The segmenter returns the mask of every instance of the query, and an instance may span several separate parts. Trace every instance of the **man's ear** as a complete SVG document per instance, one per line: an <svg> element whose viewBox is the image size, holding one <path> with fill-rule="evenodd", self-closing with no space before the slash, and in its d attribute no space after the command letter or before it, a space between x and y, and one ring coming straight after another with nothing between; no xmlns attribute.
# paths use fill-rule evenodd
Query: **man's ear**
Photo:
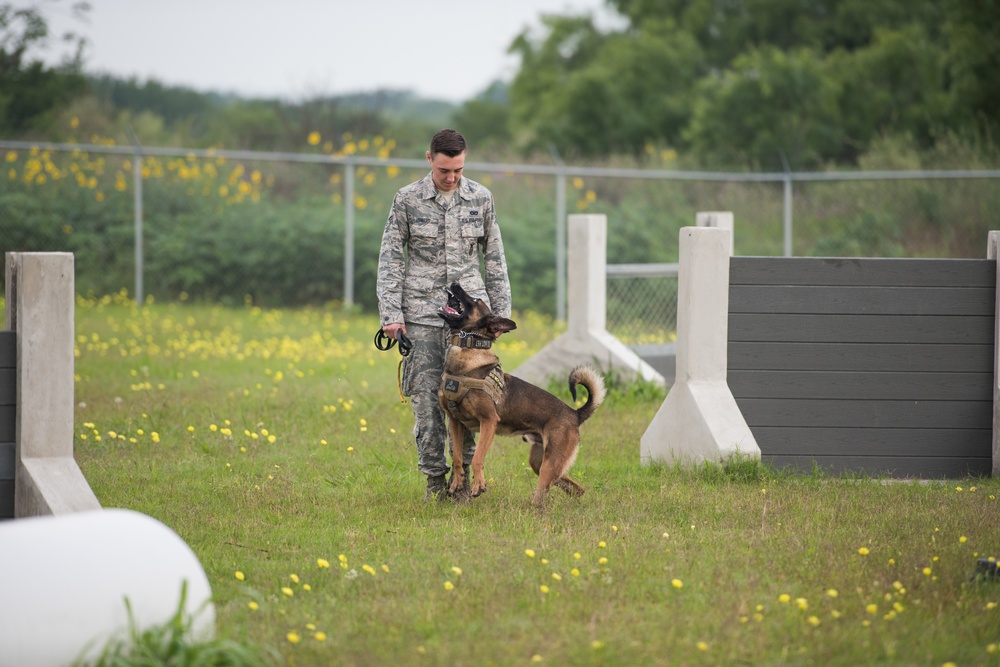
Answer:
<svg viewBox="0 0 1000 667"><path fill-rule="evenodd" d="M515 322L509 319L500 317L492 317L488 325L488 330L493 333L500 334L511 331L517 328Z"/></svg>

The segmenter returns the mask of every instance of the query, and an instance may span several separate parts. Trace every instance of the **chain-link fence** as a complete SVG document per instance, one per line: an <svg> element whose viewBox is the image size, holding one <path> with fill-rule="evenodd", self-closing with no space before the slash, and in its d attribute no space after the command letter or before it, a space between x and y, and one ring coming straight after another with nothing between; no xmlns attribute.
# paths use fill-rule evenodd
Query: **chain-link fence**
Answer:
<svg viewBox="0 0 1000 667"><path fill-rule="evenodd" d="M75 253L77 291L102 295L127 291L132 297L285 306L341 302L372 310L378 247L391 199L396 189L427 174L426 161L391 157L391 142L377 137L350 143L352 151L337 153L269 153L91 145L40 145L0 141L0 248L4 251L66 251ZM704 210L733 211L737 255L984 257L988 230L998 227L1000 171L797 173L743 174L674 171L667 164L635 169L468 162L465 173L493 189L506 247L515 307L565 317L566 216L577 211L608 215L608 329L632 345L670 341L676 324L676 277L636 266L677 262L678 232Z"/></svg>
<svg viewBox="0 0 1000 667"><path fill-rule="evenodd" d="M607 265L607 330L627 345L646 345L674 341L676 329L678 264L649 264L645 265Z"/></svg>

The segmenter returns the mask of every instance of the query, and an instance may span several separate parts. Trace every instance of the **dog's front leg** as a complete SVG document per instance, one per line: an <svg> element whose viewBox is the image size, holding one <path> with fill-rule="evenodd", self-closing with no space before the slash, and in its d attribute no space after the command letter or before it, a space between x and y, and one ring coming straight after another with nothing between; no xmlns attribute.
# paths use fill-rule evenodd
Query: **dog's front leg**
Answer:
<svg viewBox="0 0 1000 667"><path fill-rule="evenodd" d="M475 453L471 464L472 472L471 494L474 498L486 491L486 485L484 471L484 460L494 437L497 425L497 420L486 420L480 422L479 437Z"/></svg>
<svg viewBox="0 0 1000 667"><path fill-rule="evenodd" d="M450 486L449 493L453 496L460 495L464 484L463 454L462 450L465 433L465 427L460 421L449 414L448 418L449 422L449 431L452 449L452 461L453 471L452 482Z"/></svg>

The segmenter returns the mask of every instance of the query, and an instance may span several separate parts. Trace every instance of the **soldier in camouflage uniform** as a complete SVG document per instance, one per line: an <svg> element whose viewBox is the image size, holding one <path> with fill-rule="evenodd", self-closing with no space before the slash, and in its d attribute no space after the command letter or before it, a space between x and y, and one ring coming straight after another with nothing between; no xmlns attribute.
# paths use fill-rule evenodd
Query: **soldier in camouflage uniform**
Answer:
<svg viewBox="0 0 1000 667"><path fill-rule="evenodd" d="M463 135L447 128L435 134L426 155L432 171L422 179L397 191L381 241L377 285L381 326L384 333L393 340L402 331L413 342L413 349L404 361L402 392L410 397L415 420L414 432L418 454L418 469L427 476L427 499L445 496L447 489L447 452L449 439L446 417L437 399L450 332L436 312L446 299L445 288L457 280L469 294L485 300L497 315L510 317L511 301L505 256L491 192L486 187L462 176L467 148ZM471 461L476 443L469 432L463 445L463 461ZM480 274L480 252L486 276Z"/></svg>

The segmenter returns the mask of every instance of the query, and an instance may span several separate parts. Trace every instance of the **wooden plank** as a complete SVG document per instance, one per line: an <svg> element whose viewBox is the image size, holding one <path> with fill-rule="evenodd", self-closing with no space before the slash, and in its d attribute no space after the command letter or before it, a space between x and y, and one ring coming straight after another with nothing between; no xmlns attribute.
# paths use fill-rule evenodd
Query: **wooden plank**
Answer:
<svg viewBox="0 0 1000 667"><path fill-rule="evenodd" d="M0 405L0 442L11 442L15 441L16 435L16 409L14 405Z"/></svg>
<svg viewBox="0 0 1000 667"><path fill-rule="evenodd" d="M932 457L889 458L871 457L845 457L835 456L813 457L778 456L772 457L762 456L762 461L775 468L811 472L814 464L827 475L858 474L868 476L903 478L948 479L989 476L992 464L991 459L974 458Z"/></svg>
<svg viewBox="0 0 1000 667"><path fill-rule="evenodd" d="M0 368L0 405L14 405L16 401L16 369L12 368Z"/></svg>
<svg viewBox="0 0 1000 667"><path fill-rule="evenodd" d="M9 330L0 330L0 368L16 368L16 332Z"/></svg>
<svg viewBox="0 0 1000 667"><path fill-rule="evenodd" d="M0 479L14 479L15 474L16 460L15 456L16 448L14 442L0 442Z"/></svg>
<svg viewBox="0 0 1000 667"><path fill-rule="evenodd" d="M755 426L795 426L852 428L930 428L947 429L970 428L992 428L992 401L917 401L821 400L736 398L737 403L751 431Z"/></svg>
<svg viewBox="0 0 1000 667"><path fill-rule="evenodd" d="M996 262L988 259L919 259L875 258L749 257L732 257L730 263L730 284L773 285L829 285L957 287L973 286L988 287L996 285Z"/></svg>
<svg viewBox="0 0 1000 667"><path fill-rule="evenodd" d="M753 285L731 285L729 292L729 313L833 314L842 315L875 314L882 315L992 316L995 308L994 297L996 288L868 287Z"/></svg>
<svg viewBox="0 0 1000 667"><path fill-rule="evenodd" d="M729 341L805 342L884 343L993 345L994 329L994 316L956 317L938 317L886 315L829 315L729 313Z"/></svg>
<svg viewBox="0 0 1000 667"><path fill-rule="evenodd" d="M825 455L860 456L877 454L885 456L923 456L990 457L991 429L914 429L908 428L888 429L820 428L798 427L770 427L758 426L751 429L763 455L791 455L810 456Z"/></svg>
<svg viewBox="0 0 1000 667"><path fill-rule="evenodd" d="M840 370L954 372L992 372L993 356L993 345L901 344L886 343L740 342L730 342L728 346L728 367L730 371L752 369L795 370Z"/></svg>
<svg viewBox="0 0 1000 667"><path fill-rule="evenodd" d="M14 485L13 480L0 480L0 519L14 519Z"/></svg>
<svg viewBox="0 0 1000 667"><path fill-rule="evenodd" d="M832 400L847 399L931 401L992 401L993 372L969 373L872 372L858 371L729 370L728 383L735 398L787 398Z"/></svg>

